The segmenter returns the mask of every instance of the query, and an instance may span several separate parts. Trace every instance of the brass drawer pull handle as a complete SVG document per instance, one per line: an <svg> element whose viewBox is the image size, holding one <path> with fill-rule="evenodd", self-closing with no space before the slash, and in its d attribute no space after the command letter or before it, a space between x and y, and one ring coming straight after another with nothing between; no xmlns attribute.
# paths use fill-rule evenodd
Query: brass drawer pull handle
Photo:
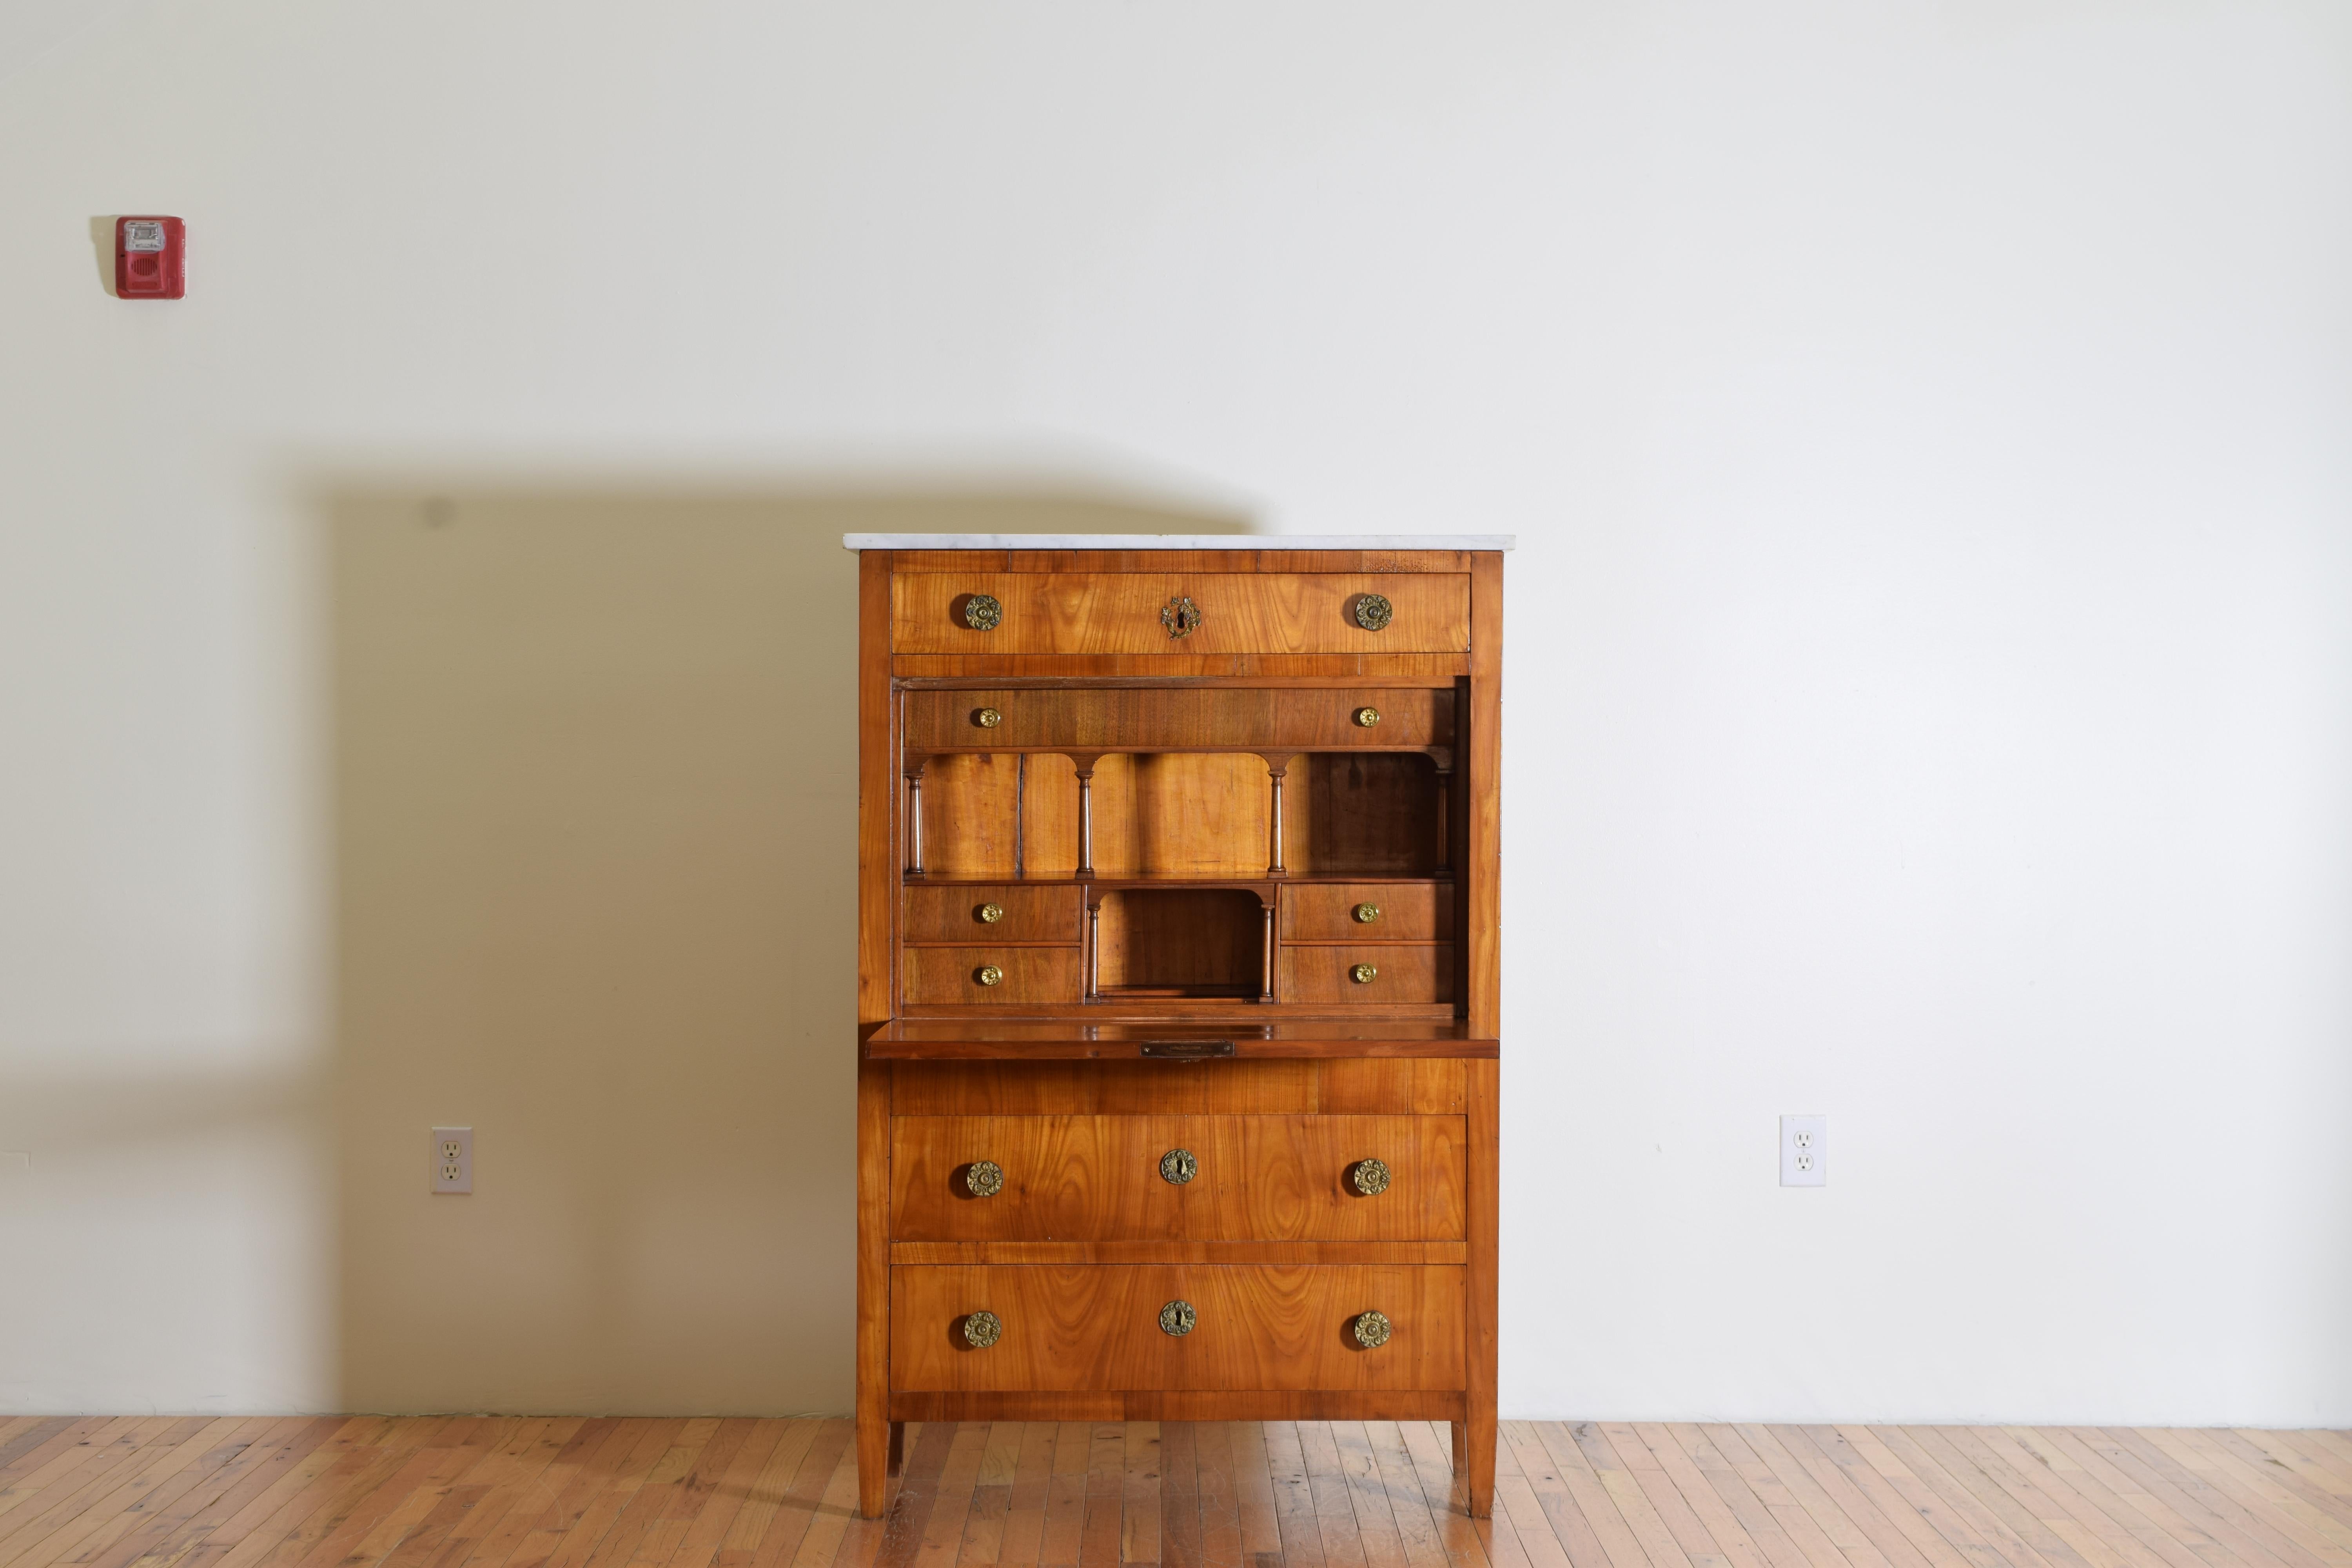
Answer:
<svg viewBox="0 0 2352 1568"><path fill-rule="evenodd" d="M1377 1310L1369 1310L1356 1318L1351 1327L1353 1336L1360 1346L1366 1349L1379 1348L1388 1342L1391 1333L1391 1321L1382 1313Z"/></svg>
<svg viewBox="0 0 2352 1568"><path fill-rule="evenodd" d="M1359 1161L1349 1171L1349 1183L1360 1194L1368 1196L1380 1194L1387 1190L1391 1184L1391 1176L1390 1169L1383 1162L1375 1157Z"/></svg>
<svg viewBox="0 0 2352 1568"><path fill-rule="evenodd" d="M1171 599L1160 613L1160 618L1171 639L1187 637L1199 628L1202 621L1202 611L1189 597L1181 595Z"/></svg>
<svg viewBox="0 0 2352 1568"><path fill-rule="evenodd" d="M1378 632L1389 626L1392 616L1392 604L1386 596L1376 594L1367 594L1358 596L1353 614L1357 625L1364 630Z"/></svg>
<svg viewBox="0 0 2352 1568"><path fill-rule="evenodd" d="M1351 913L1356 922L1368 924L1377 921L1382 912L1377 903L1364 902L1355 905Z"/></svg>
<svg viewBox="0 0 2352 1568"><path fill-rule="evenodd" d="M1194 1307L1181 1299L1167 1303L1160 1309L1158 1321L1162 1331L1173 1337L1181 1337L1192 1331L1198 1321Z"/></svg>
<svg viewBox="0 0 2352 1568"><path fill-rule="evenodd" d="M1004 1176L1003 1167L992 1161L980 1160L972 1163L965 1169L964 1184L970 1194L978 1197L992 1197L1003 1190Z"/></svg>
<svg viewBox="0 0 2352 1568"><path fill-rule="evenodd" d="M1376 708L1366 706L1354 710L1353 722L1359 726L1369 729L1377 725L1381 721L1381 715Z"/></svg>
<svg viewBox="0 0 2352 1568"><path fill-rule="evenodd" d="M962 613L964 624L971 629L982 631L992 630L1000 624L1003 616L1003 606L999 598L984 594L974 594L967 599Z"/></svg>
<svg viewBox="0 0 2352 1568"><path fill-rule="evenodd" d="M986 1349L995 1344L1003 1335L1002 1321L991 1311L981 1310L966 1315L961 1325L961 1335L967 1344L975 1349Z"/></svg>
<svg viewBox="0 0 2352 1568"><path fill-rule="evenodd" d="M1377 966L1368 963L1360 963L1354 965L1349 971L1349 977L1353 983L1360 984L1368 984L1373 982L1378 975Z"/></svg>
<svg viewBox="0 0 2352 1568"><path fill-rule="evenodd" d="M974 973L973 977L979 984L985 986L993 986L1001 984L1003 978L1003 972L999 966L992 964L981 966Z"/></svg>
<svg viewBox="0 0 2352 1568"><path fill-rule="evenodd" d="M980 922L985 924L992 924L1002 921L1005 912L1002 906L993 902L985 902L974 909L974 918Z"/></svg>
<svg viewBox="0 0 2352 1568"><path fill-rule="evenodd" d="M1166 1152L1160 1161L1159 1171L1163 1180L1171 1184L1181 1185L1190 1183L1197 1175L1198 1164L1195 1156L1189 1151L1179 1148Z"/></svg>
<svg viewBox="0 0 2352 1568"><path fill-rule="evenodd" d="M973 714L973 721L981 728L993 728L1001 724L1003 716L1001 711L992 707L983 707Z"/></svg>

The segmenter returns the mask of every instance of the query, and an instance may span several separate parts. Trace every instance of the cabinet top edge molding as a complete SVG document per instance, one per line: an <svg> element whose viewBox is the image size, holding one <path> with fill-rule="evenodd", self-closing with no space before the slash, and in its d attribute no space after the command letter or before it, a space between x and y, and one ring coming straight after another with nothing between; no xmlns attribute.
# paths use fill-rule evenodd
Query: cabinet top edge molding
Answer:
<svg viewBox="0 0 2352 1568"><path fill-rule="evenodd" d="M855 552L869 550L944 551L954 550L1215 551L1411 551L1432 550L1507 552L1516 548L1516 535L1454 534L1372 535L1169 535L950 533L845 533L843 547Z"/></svg>

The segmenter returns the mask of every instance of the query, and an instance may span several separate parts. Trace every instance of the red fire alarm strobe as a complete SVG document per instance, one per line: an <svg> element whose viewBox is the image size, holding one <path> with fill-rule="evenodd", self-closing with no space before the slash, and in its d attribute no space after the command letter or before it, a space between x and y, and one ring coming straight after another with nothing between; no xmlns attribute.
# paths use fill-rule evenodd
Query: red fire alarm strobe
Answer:
<svg viewBox="0 0 2352 1568"><path fill-rule="evenodd" d="M184 295L184 230L181 218L166 216L124 216L117 219L115 277L117 294L124 299L179 299Z"/></svg>

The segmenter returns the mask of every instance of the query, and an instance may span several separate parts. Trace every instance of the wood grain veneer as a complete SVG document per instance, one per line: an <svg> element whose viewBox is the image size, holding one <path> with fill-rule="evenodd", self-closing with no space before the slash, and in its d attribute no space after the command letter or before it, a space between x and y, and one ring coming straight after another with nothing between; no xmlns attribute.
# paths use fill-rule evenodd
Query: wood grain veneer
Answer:
<svg viewBox="0 0 2352 1568"><path fill-rule="evenodd" d="M1323 1240L1460 1240L1464 1231L1465 1122L1462 1118L1255 1114L1230 1116L898 1117L892 1125L892 1237L895 1241ZM1349 1171L1367 1158L1381 1161L1391 1173L1387 1190L1368 1196L1349 1184ZM962 1173L983 1159L1003 1171L1003 1190L984 1198L971 1194ZM1173 1149L1193 1154L1197 1172L1181 1184L1161 1179L1160 1160Z"/></svg>
<svg viewBox="0 0 2352 1568"><path fill-rule="evenodd" d="M1286 1002L1300 1005L1370 1005L1405 1002L1444 1002L1452 999L1454 964L1451 945L1364 942L1287 947L1282 951L1278 995ZM1358 965L1369 965L1374 973L1367 983L1353 978Z"/></svg>
<svg viewBox="0 0 2352 1568"><path fill-rule="evenodd" d="M893 649L901 653L1180 655L1462 652L1469 647L1469 578L1467 574L1270 574L1176 571L1159 567L1132 574L1007 574L973 571L898 575L893 581ZM1367 593L1382 595L1393 603L1393 618L1383 631L1364 630L1353 620L1353 605ZM968 627L959 611L972 595L991 595L1003 605L1001 624L985 632ZM1198 629L1181 638L1171 637L1160 615L1177 597L1190 597L1202 612Z"/></svg>
<svg viewBox="0 0 2352 1568"><path fill-rule="evenodd" d="M1451 941L1454 929L1454 889L1451 885L1430 882L1346 882L1285 886L1279 897L1279 929L1285 941L1303 942L1382 943ZM1370 921L1357 920L1355 910L1367 903L1378 911Z"/></svg>
<svg viewBox="0 0 2352 1568"><path fill-rule="evenodd" d="M1076 886L1045 887L983 883L974 884L909 886L905 889L905 941L909 943L955 943L967 944L1046 942L1075 946L1083 939L1084 899ZM992 904L1001 914L994 921L983 920L979 912Z"/></svg>
<svg viewBox="0 0 2352 1568"><path fill-rule="evenodd" d="M1465 1378L1464 1269L1443 1266L1291 1266L1087 1265L893 1268L892 1272L892 1385L908 1391L1459 1390ZM966 1316L980 1310L993 1312L1003 1323L1003 1338L984 1351L970 1347L961 1331ZM1348 1331L1360 1314L1375 1309L1391 1320L1392 1334L1386 1345L1365 1350ZM1161 1331L1158 1314L1172 1300L1192 1304L1197 1326L1181 1337Z"/></svg>
<svg viewBox="0 0 2352 1568"><path fill-rule="evenodd" d="M903 699L906 744L912 751L1065 749L1077 750L1261 749L1289 751L1448 747L1454 742L1454 690L1418 687L1192 688L967 688L908 691ZM1380 717L1368 727L1357 717L1367 708Z"/></svg>
<svg viewBox="0 0 2352 1568"><path fill-rule="evenodd" d="M1081 954L1078 948L1024 946L1001 942L957 946L906 946L904 993L908 1005L948 1003L995 1007L1043 1003L1077 1003L1081 988ZM995 984L983 984L979 976L990 968L1002 974Z"/></svg>

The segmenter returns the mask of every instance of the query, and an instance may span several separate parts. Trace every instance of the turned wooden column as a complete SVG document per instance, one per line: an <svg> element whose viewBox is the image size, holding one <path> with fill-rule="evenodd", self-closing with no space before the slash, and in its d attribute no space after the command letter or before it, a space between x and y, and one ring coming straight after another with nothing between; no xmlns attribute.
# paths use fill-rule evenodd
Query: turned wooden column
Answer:
<svg viewBox="0 0 2352 1568"><path fill-rule="evenodd" d="M1093 874L1093 815L1091 787L1097 755L1072 756L1079 789L1079 837L1077 875L1086 876Z"/></svg>
<svg viewBox="0 0 2352 1568"><path fill-rule="evenodd" d="M924 876L923 837L922 776L929 761L928 756L909 759L906 771L909 799L908 816L908 875Z"/></svg>
<svg viewBox="0 0 2352 1568"><path fill-rule="evenodd" d="M1269 898L1263 906L1264 921L1261 1003L1272 1003L1275 994L1276 959L1276 903Z"/></svg>
<svg viewBox="0 0 2352 1568"><path fill-rule="evenodd" d="M1270 819L1268 875L1274 877L1286 876L1284 861L1284 787L1288 765L1295 758L1286 756L1282 758L1264 757L1268 768L1270 783Z"/></svg>

